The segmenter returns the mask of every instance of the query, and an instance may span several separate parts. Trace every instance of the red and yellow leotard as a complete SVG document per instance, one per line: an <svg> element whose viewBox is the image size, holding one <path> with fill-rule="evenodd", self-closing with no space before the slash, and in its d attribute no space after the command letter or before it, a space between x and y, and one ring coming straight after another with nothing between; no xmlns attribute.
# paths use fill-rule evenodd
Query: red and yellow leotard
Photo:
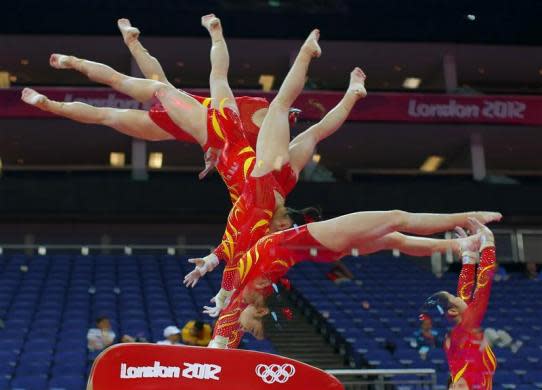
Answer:
<svg viewBox="0 0 542 390"><path fill-rule="evenodd" d="M213 337L220 336L228 339L228 348L237 348L243 334L239 327L239 317L241 313L247 306L244 300L244 295L254 289L264 296L271 294L271 283L277 283L288 271L294 265L302 261L317 261L332 262L341 258L345 254L332 251L326 248L311 235L306 225L271 234L262 238L247 252L240 259L236 270L238 283L236 290L232 296L229 305L223 310L219 319L216 324ZM254 287L256 283L260 283L262 279L268 282L265 288Z"/></svg>
<svg viewBox="0 0 542 390"><path fill-rule="evenodd" d="M256 111L269 107L269 102L264 98L258 97L242 96L235 99L239 111L239 115L244 127L243 131L250 145L255 148L259 128L253 123L252 118ZM184 142L196 143L195 139L172 121L163 105L158 101L153 104L149 111L149 116L154 123L177 139ZM178 90L196 99L201 104L210 109L207 122L208 134L208 139L207 144L203 147L205 151L210 147L221 149L225 141L221 130L216 128L220 119L216 111L220 114L220 109L216 110L210 108L211 98L194 95L182 90Z"/></svg>
<svg viewBox="0 0 542 390"><path fill-rule="evenodd" d="M247 176L252 170L255 157L254 151L259 128L253 123L252 118L255 112L269 106L269 102L264 98L243 96L235 99L239 110L239 115L229 108L223 106L226 100L221 101L218 109L210 108L211 99L187 93L207 108L207 141L203 148L206 152L209 148L222 149L229 143L228 150L221 150L216 168L226 185L228 189L232 203L236 201L242 190ZM174 123L163 106L158 102L149 109L149 117L161 128L179 140L185 142L196 143L195 139Z"/></svg>
<svg viewBox="0 0 542 390"><path fill-rule="evenodd" d="M462 378L466 381L470 389L492 390L492 379L497 365L496 358L491 348L484 339L483 332L480 327L488 305L496 260L494 247L488 247L482 250L477 279L475 281L475 267L472 263L463 265L458 286L458 294L469 306L462 315L461 322L455 326L448 336L444 346L452 379L455 384Z"/></svg>
<svg viewBox="0 0 542 390"><path fill-rule="evenodd" d="M256 155L243 134L226 132L226 143L218 163L217 168L222 174L231 196L235 203L229 214L225 231L221 243L213 252L219 259L225 261L226 265L223 274L221 288L227 291L232 291L239 282L238 273L238 263L242 256L262 237L268 233L270 221L276 208L276 193L284 199L297 183L297 175L289 164L285 164L280 171L271 172L261 177L252 177L251 174L255 163ZM243 334L237 331L228 346L230 348L237 348ZM223 320L221 315L219 321Z"/></svg>
<svg viewBox="0 0 542 390"><path fill-rule="evenodd" d="M270 221L276 208L276 194L285 199L297 182L297 175L289 163L284 165L281 170L271 172L261 177L253 177L251 174L255 164L256 154L248 142L243 132L238 130L239 126L226 126L224 132L226 141L217 165L218 169L227 185L233 201L235 200L233 207L229 214L224 234L221 243L213 252L219 259L226 262L226 266L223 277L222 288L231 292L234 284L237 264L242 255L268 232Z"/></svg>

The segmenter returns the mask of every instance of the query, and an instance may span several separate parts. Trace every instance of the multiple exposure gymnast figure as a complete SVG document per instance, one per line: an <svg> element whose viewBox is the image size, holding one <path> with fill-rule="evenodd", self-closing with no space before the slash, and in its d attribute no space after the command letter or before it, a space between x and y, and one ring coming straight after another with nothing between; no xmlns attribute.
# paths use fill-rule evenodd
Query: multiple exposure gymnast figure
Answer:
<svg viewBox="0 0 542 390"><path fill-rule="evenodd" d="M222 153L227 161L236 161L228 164L231 170L239 169L244 171L244 179L239 186L245 188L230 213L222 242L214 252L202 259L192 259L197 268L184 278L186 284L193 287L202 275L215 268L219 260L227 262L221 290L214 300L217 305L215 308L206 308L207 313L216 316L230 294L238 260L257 240L267 233L288 228L295 222L299 225L306 223L307 219L318 220L320 217L317 209L311 208L304 209L301 213L296 210L286 208L284 204L285 198L295 185L300 172L311 158L316 144L336 131L346 119L355 103L366 94L364 83L365 76L361 70L357 68L351 73L350 84L342 100L321 121L290 141L290 130L287 118L289 105L296 99L303 87L309 62L315 53L319 54L317 43L317 32L313 32L303 47L276 98L272 102L258 138L258 146L256 152L249 146L241 131L225 132L226 144ZM260 162L260 168L255 168L255 161Z"/></svg>
<svg viewBox="0 0 542 390"><path fill-rule="evenodd" d="M437 251L452 250L457 253L471 241L479 241L479 235L450 240L408 236L401 233L410 233L418 235L429 235L449 230L457 226L467 226L472 217L483 223L501 220L500 213L476 212L453 214L415 214L396 210L391 211L359 212L274 233L259 240L241 259L237 268L237 285L228 305L221 313L221 317L215 326L213 346L223 348L238 337L239 330L248 331L258 338L263 336L262 317L270 313L265 304L265 298L272 293L272 284L277 283L291 267L299 262L308 260L322 262L333 262L354 251L360 254L368 254L391 249L399 249L404 253L414 256L428 256Z"/></svg>
<svg viewBox="0 0 542 390"><path fill-rule="evenodd" d="M193 288L200 278L215 268L220 260L226 262L221 289L213 299L215 307L206 307L204 312L218 319L210 346L216 348L236 348L246 330L258 338L263 336L262 318L270 312L265 301L277 283L293 265L305 260L327 262L335 261L350 253L365 254L391 249L415 256L427 256L438 251L450 250L463 255L463 264L456 298L445 291L428 298L427 305L439 307L456 324L446 339L445 346L450 368L452 389L490 389L496 362L492 351L484 341L480 326L487 307L495 261L494 236L484 224L501 220L501 214L492 212L473 212L453 214L410 213L398 210L353 213L321 222L320 211L312 207L299 211L285 207L286 197L297 183L299 174L311 158L317 143L339 130L358 100L366 96L365 75L358 67L351 72L349 86L342 100L319 122L290 141L290 126L296 115L290 108L302 91L310 62L321 55L318 30L313 30L303 44L293 64L273 101L255 97L234 97L228 82L229 55L220 21L213 13L202 17L202 25L208 30L212 43L211 49L210 98L192 95L176 88L168 81L160 64L139 42L140 31L126 19L119 19L118 25L126 45L146 78L142 79L124 75L105 65L62 54L51 54L50 65L58 69L71 69L81 72L93 81L107 85L141 102L155 102L149 111L94 107L80 102L66 103L53 101L29 88L23 89L22 100L42 110L80 122L106 125L128 135L147 140L177 140L199 144L205 152L205 168L200 178L216 167L227 187L233 204L221 243L212 253L203 258L189 260L196 265L183 282ZM460 237L453 239L437 239L421 237L457 228ZM473 234L468 237L461 227L468 227ZM475 269L478 255L481 259L477 276Z"/></svg>
<svg viewBox="0 0 542 390"><path fill-rule="evenodd" d="M83 123L105 125L125 134L148 141L177 140L186 142L199 143L205 153L206 169L199 175L202 179L219 161L218 157L224 144L223 127L232 125L223 114L223 100L213 101L209 98L183 93L191 98L187 109L195 109L194 116L206 115L205 126L193 126L187 131L173 123L163 106L157 102L148 110L120 109L104 107L96 107L80 102L67 103L54 101L29 88L24 88L22 96L23 101L45 111ZM142 103L153 101L155 93L165 85L173 88L166 78L162 68L156 59L149 54L138 41L135 27L125 27L129 22L125 19L120 19L119 25L126 43L147 79L131 77L120 73L106 65L71 56L53 53L50 58L51 66L58 69L72 69L83 73L91 80L108 86ZM222 86L227 84L227 73L229 65L229 55L221 30L219 21L213 14L202 17L202 24L211 31L218 31L222 39L215 39L211 51L211 61L212 67L210 79L211 97L216 90L219 94ZM247 139L255 141L260 126L267 112L268 102L265 98L243 96L236 99L243 124L243 129L248 129ZM226 181L233 203L238 195L235 189ZM224 164L220 164L219 169L222 179L228 167ZM295 121L298 110L294 110L289 116L289 121Z"/></svg>
<svg viewBox="0 0 542 390"><path fill-rule="evenodd" d="M147 79L158 80L171 86L160 64L139 41L140 30L132 26L128 19L119 19L118 26L122 34L125 43L143 74ZM229 65L229 55L219 19L213 14L202 16L201 23L208 31L212 40L211 71L210 83L221 82L227 82L227 77ZM257 135L270 103L265 98L248 96L235 97L242 125L242 131L250 145L255 148ZM163 128L178 139L195 142L193 138L173 123L162 106L158 104L153 107L153 115ZM206 168L200 175L200 179L214 167L220 161L220 152L210 147L206 154ZM296 109L290 109L289 121L294 124L300 112ZM209 106L211 99L195 95L191 95L205 106ZM221 168L227 165L223 162ZM218 169L222 176L222 171ZM235 201L234 196L231 201Z"/></svg>

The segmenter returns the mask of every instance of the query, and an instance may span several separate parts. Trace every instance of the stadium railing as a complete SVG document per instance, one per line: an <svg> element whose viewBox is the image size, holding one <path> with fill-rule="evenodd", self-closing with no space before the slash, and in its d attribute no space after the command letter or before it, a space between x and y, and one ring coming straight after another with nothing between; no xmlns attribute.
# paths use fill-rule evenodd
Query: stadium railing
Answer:
<svg viewBox="0 0 542 390"><path fill-rule="evenodd" d="M368 385L372 385L372 388L376 390L384 390L391 385L396 386L407 385L416 386L416 389L434 389L437 381L436 372L434 369L339 369L335 370L326 370L326 372L338 378L343 384L346 390L357 390L366 389Z"/></svg>

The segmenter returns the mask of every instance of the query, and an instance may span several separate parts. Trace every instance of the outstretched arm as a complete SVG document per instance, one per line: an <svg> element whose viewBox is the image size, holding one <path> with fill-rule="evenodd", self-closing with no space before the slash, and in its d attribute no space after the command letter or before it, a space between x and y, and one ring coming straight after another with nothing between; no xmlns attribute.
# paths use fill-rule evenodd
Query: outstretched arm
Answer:
<svg viewBox="0 0 542 390"><path fill-rule="evenodd" d="M496 266L496 257L493 233L485 226L473 219L471 223L473 227L476 227L478 233L481 234L480 257L480 261L473 299L468 308L463 315L461 326L466 329L477 329L481 324L488 306L493 278Z"/></svg>
<svg viewBox="0 0 542 390"><path fill-rule="evenodd" d="M330 111L326 114L322 120L299 135L291 141L289 147L290 163L295 172L299 173L311 159L317 144L337 131L347 119L356 102L367 95L364 84L366 77L363 71L359 68L355 68L351 73L349 87L341 101Z"/></svg>
<svg viewBox="0 0 542 390"><path fill-rule="evenodd" d="M476 242L461 246L461 254L462 266L458 281L457 296L459 297L468 304L471 303L476 282L476 266L479 261L479 256L478 251L479 243L477 239ZM461 228L456 228L456 232L459 237L467 238L466 232Z"/></svg>
<svg viewBox="0 0 542 390"><path fill-rule="evenodd" d="M147 49L143 46L139 40L140 31L135 27L133 27L128 19L119 19L117 23L123 37L125 43L132 55L145 78L160 81L171 85L167 79L161 65L158 60L149 53Z"/></svg>

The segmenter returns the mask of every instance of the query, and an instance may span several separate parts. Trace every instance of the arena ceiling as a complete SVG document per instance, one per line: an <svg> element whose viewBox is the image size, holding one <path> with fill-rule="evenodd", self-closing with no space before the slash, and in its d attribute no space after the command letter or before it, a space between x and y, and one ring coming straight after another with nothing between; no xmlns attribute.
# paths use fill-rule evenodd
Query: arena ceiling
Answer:
<svg viewBox="0 0 542 390"><path fill-rule="evenodd" d="M114 22L118 17L130 17L149 34L164 36L205 36L199 25L199 17L206 13L213 12L219 15L227 26L230 36L246 38L302 38L308 29L318 27L327 32L329 39L358 40L483 43L541 45L542 39L539 17L542 13L542 2L535 0L418 0L414 1L394 0L163 0L96 0L92 1L72 0L45 1L31 0L18 0L4 3L2 9L5 16L0 25L0 33L13 34L70 34L99 35L116 34Z"/></svg>

